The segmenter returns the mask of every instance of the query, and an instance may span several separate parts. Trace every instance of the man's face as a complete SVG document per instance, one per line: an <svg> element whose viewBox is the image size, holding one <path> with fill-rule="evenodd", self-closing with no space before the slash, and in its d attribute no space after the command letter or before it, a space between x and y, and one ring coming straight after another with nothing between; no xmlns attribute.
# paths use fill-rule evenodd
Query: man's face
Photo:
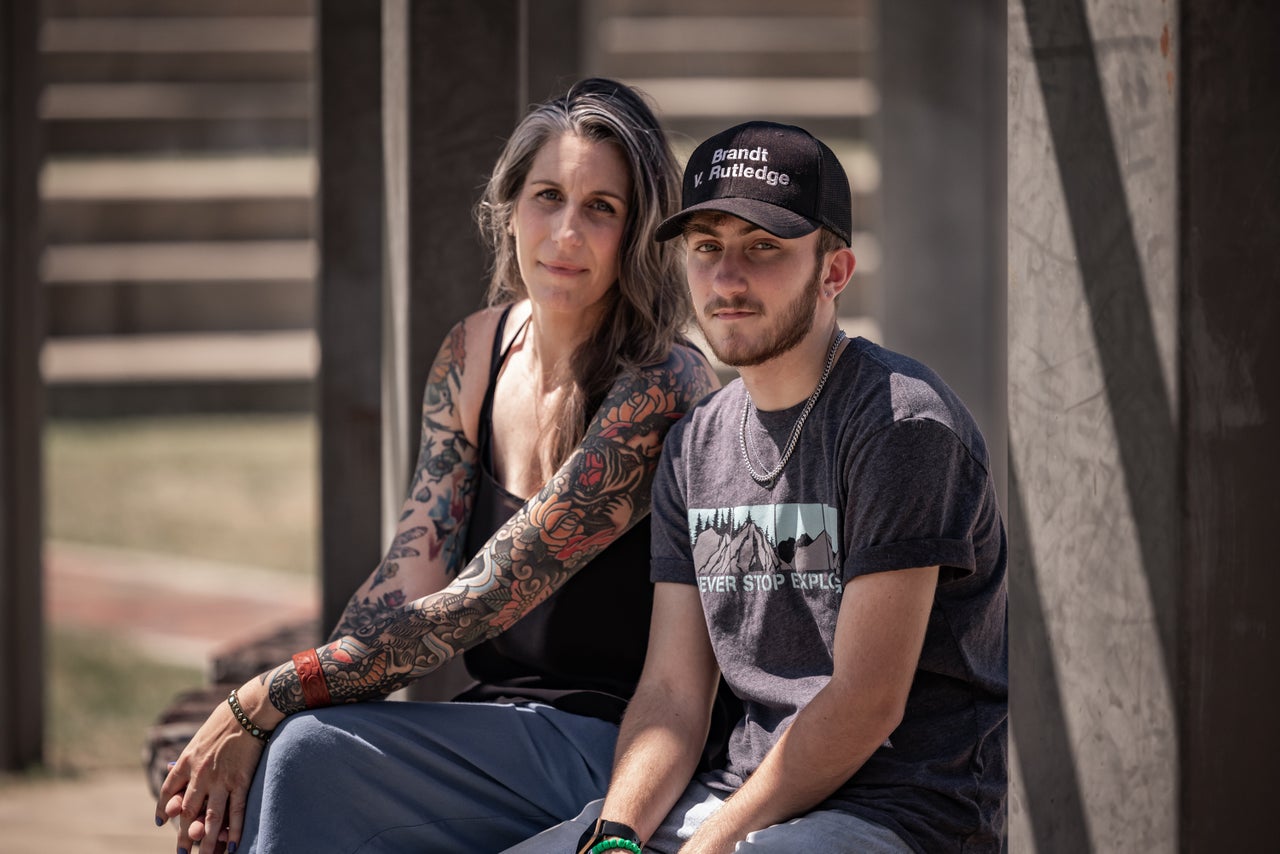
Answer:
<svg viewBox="0 0 1280 854"><path fill-rule="evenodd" d="M762 364L794 348L812 328L820 290L822 267L816 258L817 232L795 239L782 239L746 221L728 214L702 213L692 217L686 228L687 275L698 324L714 354L726 365L741 367Z"/></svg>

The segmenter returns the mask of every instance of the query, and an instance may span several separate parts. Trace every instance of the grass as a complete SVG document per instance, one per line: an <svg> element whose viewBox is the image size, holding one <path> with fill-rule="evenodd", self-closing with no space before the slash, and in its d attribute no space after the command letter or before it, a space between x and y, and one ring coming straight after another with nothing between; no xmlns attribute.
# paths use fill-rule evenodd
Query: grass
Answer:
<svg viewBox="0 0 1280 854"><path fill-rule="evenodd" d="M310 416L265 416L214 416L51 421L44 432L44 477L46 536L54 539L247 564L299 573L317 572L317 433ZM107 768L138 768L146 729L179 691L200 686L204 676L198 669L177 667L151 659L119 637L79 631L65 625L48 627L46 657L47 700L46 771L59 776Z"/></svg>
<svg viewBox="0 0 1280 854"><path fill-rule="evenodd" d="M199 669L178 667L153 661L119 639L65 629L48 631L47 669L49 714L46 723L46 767L55 774L71 774L108 768L141 768L146 729L178 692L201 686L204 677Z"/></svg>
<svg viewBox="0 0 1280 854"><path fill-rule="evenodd" d="M305 573L317 571L316 496L317 435L314 420L307 416L205 416L49 422L45 434L46 533L50 538L233 562Z"/></svg>

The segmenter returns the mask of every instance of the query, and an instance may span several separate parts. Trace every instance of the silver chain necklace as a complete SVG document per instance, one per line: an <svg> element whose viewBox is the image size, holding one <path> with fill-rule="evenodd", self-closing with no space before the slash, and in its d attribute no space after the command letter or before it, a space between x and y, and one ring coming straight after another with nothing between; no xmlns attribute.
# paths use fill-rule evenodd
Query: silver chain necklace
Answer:
<svg viewBox="0 0 1280 854"><path fill-rule="evenodd" d="M808 399L791 432L788 443L778 464L770 471L762 474L757 471L750 458L748 447L747 421L749 413L753 405L749 391L745 395L740 425L740 449L743 460L752 479L765 488L771 488L789 460L794 451L806 420L817 401L828 379L833 366L837 349L841 341L846 337L843 330L838 329L829 351L823 371L815 389Z"/></svg>

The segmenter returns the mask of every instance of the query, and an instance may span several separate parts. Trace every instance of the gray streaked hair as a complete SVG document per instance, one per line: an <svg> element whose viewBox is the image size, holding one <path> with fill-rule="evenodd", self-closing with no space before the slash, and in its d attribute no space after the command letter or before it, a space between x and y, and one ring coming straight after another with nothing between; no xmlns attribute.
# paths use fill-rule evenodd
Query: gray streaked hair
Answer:
<svg viewBox="0 0 1280 854"><path fill-rule="evenodd" d="M553 469L566 459L583 435L588 408L597 406L619 373L664 361L692 315L679 252L671 243L657 243L652 236L657 224L676 210L680 192L680 171L664 132L642 93L613 79L591 78L574 84L564 95L533 108L517 126L500 155L476 210L478 224L494 255L486 301L494 306L528 296L519 272L515 240L509 228L514 207L536 155L547 142L570 132L588 141L616 144L629 168L632 190L619 255L618 287L610 289L600 325L578 349L571 360L574 389L555 418L557 428L543 453L543 468Z"/></svg>

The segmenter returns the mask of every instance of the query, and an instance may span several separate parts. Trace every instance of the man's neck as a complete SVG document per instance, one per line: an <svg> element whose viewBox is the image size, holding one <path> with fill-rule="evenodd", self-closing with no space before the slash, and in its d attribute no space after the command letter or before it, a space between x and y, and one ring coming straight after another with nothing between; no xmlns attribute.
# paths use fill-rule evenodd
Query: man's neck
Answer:
<svg viewBox="0 0 1280 854"><path fill-rule="evenodd" d="M822 375L836 331L836 322L832 320L816 321L810 332L795 347L776 357L758 365L741 367L739 372L756 408L766 411L782 410L803 402L811 395Z"/></svg>

